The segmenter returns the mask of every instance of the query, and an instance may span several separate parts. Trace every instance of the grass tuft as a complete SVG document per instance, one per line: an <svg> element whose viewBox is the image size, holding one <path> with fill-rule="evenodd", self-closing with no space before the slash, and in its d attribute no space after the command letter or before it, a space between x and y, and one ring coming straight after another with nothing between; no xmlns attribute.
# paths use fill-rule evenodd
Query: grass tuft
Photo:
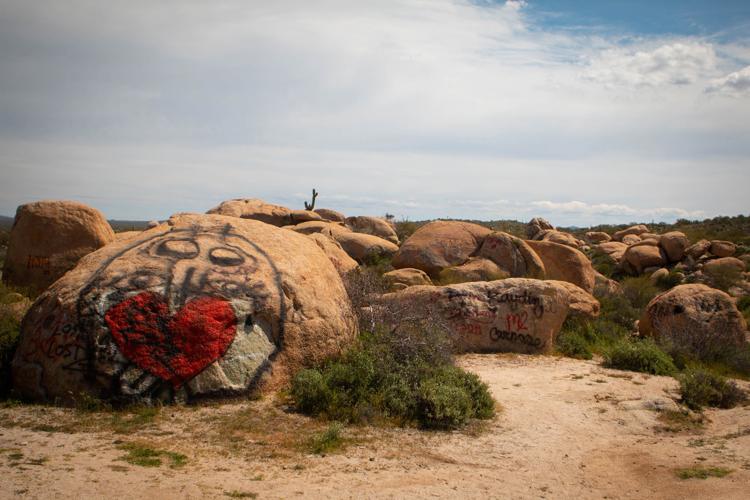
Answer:
<svg viewBox="0 0 750 500"><path fill-rule="evenodd" d="M720 467L713 467L693 466L693 467L677 469L675 472L678 477L683 480L692 479L705 479L712 477L722 478L733 472L731 469Z"/></svg>

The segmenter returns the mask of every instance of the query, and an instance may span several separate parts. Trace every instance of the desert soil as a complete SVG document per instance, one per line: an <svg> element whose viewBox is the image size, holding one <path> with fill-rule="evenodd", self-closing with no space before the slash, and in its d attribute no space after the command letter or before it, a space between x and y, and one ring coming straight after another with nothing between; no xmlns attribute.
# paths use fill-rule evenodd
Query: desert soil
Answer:
<svg viewBox="0 0 750 500"><path fill-rule="evenodd" d="M285 411L278 398L198 406L164 408L152 422L129 426L130 417L24 404L0 409L0 498L203 498L207 497L284 498L307 497L332 498L750 498L750 405L729 410L707 410L705 426L692 430L664 422L664 410L676 409L676 382L671 378L605 369L595 362L543 356L465 355L458 362L488 383L501 409L496 419L456 432L428 432L412 429L364 426L346 427L344 448L322 456L310 453L303 443L327 424ZM128 442L186 454L186 464L174 468L166 455L160 467L142 467L123 460ZM724 478L679 479L675 471L696 466L731 469Z"/></svg>

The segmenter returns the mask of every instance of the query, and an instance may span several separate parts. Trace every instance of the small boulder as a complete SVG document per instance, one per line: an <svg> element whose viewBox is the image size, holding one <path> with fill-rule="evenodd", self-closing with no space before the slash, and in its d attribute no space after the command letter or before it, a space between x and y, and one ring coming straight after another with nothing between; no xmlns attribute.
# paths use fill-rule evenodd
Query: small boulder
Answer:
<svg viewBox="0 0 750 500"><path fill-rule="evenodd" d="M344 222L346 218L345 215L337 211L331 209L322 208L313 210L325 220L333 222Z"/></svg>
<svg viewBox="0 0 750 500"><path fill-rule="evenodd" d="M587 232L585 235L585 240L591 244L596 244L611 241L611 236L604 232Z"/></svg>
<svg viewBox="0 0 750 500"><path fill-rule="evenodd" d="M628 263L638 275L642 274L645 269L653 266L660 267L664 266L667 262L666 258L663 252L659 247L645 244L640 244L628 247L623 257L623 261Z"/></svg>
<svg viewBox="0 0 750 500"><path fill-rule="evenodd" d="M393 267L398 268L415 268L423 270L432 277L437 277L442 269L462 264L473 254L482 243L485 237L493 231L480 225L465 222L453 221L434 221L420 227L403 243L393 259Z"/></svg>
<svg viewBox="0 0 750 500"><path fill-rule="evenodd" d="M492 232L486 236L476 255L491 260L512 277L524 277L540 279L545 279L545 270L543 262L537 254L530 248L528 244L519 238L503 232Z"/></svg>
<svg viewBox="0 0 750 500"><path fill-rule="evenodd" d="M595 271L586 255L574 248L548 241L527 241L526 243L541 259L544 267L546 279L555 280L572 283L589 293L593 292L595 284Z"/></svg>
<svg viewBox="0 0 750 500"><path fill-rule="evenodd" d="M629 227L620 231L616 232L611 238L615 241L622 241L624 236L629 235L640 235L644 233L648 233L649 231L647 226L642 224Z"/></svg>
<svg viewBox="0 0 750 500"><path fill-rule="evenodd" d="M426 285L431 286L433 283L427 274L422 270L411 268L402 268L382 274L389 287L390 291L398 291L413 286Z"/></svg>
<svg viewBox="0 0 750 500"><path fill-rule="evenodd" d="M27 287L35 291L42 291L74 267L82 257L110 243L115 240L115 234L107 221L99 211L91 207L72 201L54 201L46 200L22 205L18 207L9 240L2 276L3 281L19 287Z"/></svg>
<svg viewBox="0 0 750 500"><path fill-rule="evenodd" d="M639 330L642 335L647 335L668 340L679 350L686 350L700 357L706 357L730 349L734 349L744 346L746 342L747 326L742 315L738 310L734 300L728 294L701 284L688 284L677 286L657 296L649 302L639 323Z"/></svg>
<svg viewBox="0 0 750 500"><path fill-rule="evenodd" d="M441 284L453 284L478 281L491 281L508 278L510 274L502 269L494 262L488 259L479 257L471 257L468 261L463 264L444 269L439 275L439 280Z"/></svg>
<svg viewBox="0 0 750 500"><path fill-rule="evenodd" d="M323 218L318 214L313 211L305 210L290 210L291 224L295 225L298 224L314 221L323 221Z"/></svg>
<svg viewBox="0 0 750 500"><path fill-rule="evenodd" d="M598 297L616 295L622 293L622 288L619 282L611 279L596 271L595 272L595 280L594 295Z"/></svg>
<svg viewBox="0 0 750 500"><path fill-rule="evenodd" d="M399 243L398 237L392 225L387 221L381 218L366 216L357 216L353 217L348 217L345 221L346 226L354 232L373 235L382 238L395 244Z"/></svg>
<svg viewBox="0 0 750 500"><path fill-rule="evenodd" d="M663 248L669 261L670 262L675 263L681 261L685 255L685 251L689 246L689 241L684 233L677 231L673 231L662 234L658 244Z"/></svg>
<svg viewBox="0 0 750 500"><path fill-rule="evenodd" d="M733 242L718 240L712 240L710 247L710 253L717 257L730 257L734 255L736 251L736 246Z"/></svg>

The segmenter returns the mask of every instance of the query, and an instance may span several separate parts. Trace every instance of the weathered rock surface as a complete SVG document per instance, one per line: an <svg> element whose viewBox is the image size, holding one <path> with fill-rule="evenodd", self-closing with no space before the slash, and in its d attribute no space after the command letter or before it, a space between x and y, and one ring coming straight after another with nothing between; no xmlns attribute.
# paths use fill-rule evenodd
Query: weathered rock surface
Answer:
<svg viewBox="0 0 750 500"><path fill-rule="evenodd" d="M341 276L344 276L358 267L358 263L347 254L338 242L331 237L320 233L313 233L308 235L324 252Z"/></svg>
<svg viewBox="0 0 750 500"><path fill-rule="evenodd" d="M572 247L547 241L526 241L527 245L541 258L544 267L546 279L562 281L571 283L590 293L594 292L595 278L595 271L589 259L580 251Z"/></svg>
<svg viewBox="0 0 750 500"><path fill-rule="evenodd" d="M596 244L611 241L611 236L604 232L599 232L593 231L595 232L587 232L585 235L585 240L591 244Z"/></svg>
<svg viewBox="0 0 750 500"><path fill-rule="evenodd" d="M416 316L422 316L426 321L436 315L445 321L457 352L514 352L529 353L548 352L553 348L555 339L568 313L571 297L565 286L553 282L521 278L510 278L491 282L476 282L437 287L415 286L396 293L387 294L381 298L385 304L393 303L405 305Z"/></svg>
<svg viewBox="0 0 750 500"><path fill-rule="evenodd" d="M382 238L395 244L399 243L398 237L392 225L385 220L380 218L367 216L356 216L352 217L348 217L345 221L346 226L354 232L373 235Z"/></svg>
<svg viewBox="0 0 750 500"><path fill-rule="evenodd" d="M283 385L299 368L319 363L346 347L356 334L356 324L344 286L334 266L311 238L256 221L213 215L180 215L132 240L113 243L89 255L36 300L25 319L13 365L14 386L24 397L69 400L83 393L106 399L173 401L202 396L243 393L256 384L268 389Z"/></svg>
<svg viewBox="0 0 750 500"><path fill-rule="evenodd" d="M439 276L440 283L445 284L453 284L478 281L491 281L510 277L509 273L501 268L494 262L488 259L479 257L471 257L468 261L460 265L444 269Z"/></svg>
<svg viewBox="0 0 750 500"><path fill-rule="evenodd" d="M482 243L485 237L493 231L477 224L454 221L433 221L417 229L412 236L405 241L393 258L393 266L397 268L411 267L423 270L431 276L436 278L442 269L462 264L473 254Z"/></svg>
<svg viewBox="0 0 750 500"><path fill-rule="evenodd" d="M114 241L121 241L133 238L138 236L143 232L141 231L121 231L123 232L118 232L114 234Z"/></svg>
<svg viewBox="0 0 750 500"><path fill-rule="evenodd" d="M22 205L18 207L9 238L9 242L2 275L3 281L19 287L27 287L37 291L42 291L74 267L83 256L112 242L115 238L114 232L102 214L94 208L73 201L53 201L47 200Z"/></svg>
<svg viewBox="0 0 750 500"><path fill-rule="evenodd" d="M630 247L624 252L623 260L629 264L634 269L637 274L642 274L645 269L649 267L663 267L667 262L662 250L657 246L646 244L638 244Z"/></svg>
<svg viewBox="0 0 750 500"><path fill-rule="evenodd" d="M594 295L601 297L602 296L607 296L616 295L622 293L622 288L619 282L611 279L596 271L595 272L595 280Z"/></svg>
<svg viewBox="0 0 750 500"><path fill-rule="evenodd" d="M428 285L432 285L433 283L427 274L422 270L411 268L403 268L385 273L383 277L389 285L391 291L396 291L404 289L411 286Z"/></svg>
<svg viewBox="0 0 750 500"><path fill-rule="evenodd" d="M666 338L673 342L678 349L686 349L694 353L706 355L729 348L741 347L746 343L747 326L743 317L736 307L735 302L728 294L701 284L688 284L675 287L655 297L648 305L639 323L640 334Z"/></svg>
<svg viewBox="0 0 750 500"><path fill-rule="evenodd" d="M519 238L503 232L492 232L486 236L477 254L478 256L491 260L512 277L524 277L540 279L545 279L545 267L539 256L531 249L527 243Z"/></svg>
<svg viewBox="0 0 750 500"><path fill-rule="evenodd" d="M736 245L731 242L719 240L712 240L710 247L710 253L718 257L730 257L734 255L736 251Z"/></svg>
<svg viewBox="0 0 750 500"><path fill-rule="evenodd" d="M669 261L673 263L681 261L685 255L685 251L690 245L688 239L684 233L677 231L664 233L659 240L659 244L664 250Z"/></svg>
<svg viewBox="0 0 750 500"><path fill-rule="evenodd" d="M325 220L333 222L344 222L346 218L345 215L337 211L331 209L322 208L313 210L318 214Z"/></svg>
<svg viewBox="0 0 750 500"><path fill-rule="evenodd" d="M649 231L647 226L640 224L642 225L636 225L617 232L611 237L615 241L622 241L623 237L627 235L640 235L644 233L648 233Z"/></svg>

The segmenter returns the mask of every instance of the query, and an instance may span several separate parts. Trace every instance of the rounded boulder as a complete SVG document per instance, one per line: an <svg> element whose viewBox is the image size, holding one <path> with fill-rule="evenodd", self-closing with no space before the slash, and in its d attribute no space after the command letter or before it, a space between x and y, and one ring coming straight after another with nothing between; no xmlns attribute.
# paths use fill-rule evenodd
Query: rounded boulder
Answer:
<svg viewBox="0 0 750 500"><path fill-rule="evenodd" d="M22 205L18 207L13 226L10 232L7 252L2 275L4 281L19 287L27 287L36 291L44 290L76 265L82 257L110 243L115 240L115 234L106 219L98 210L77 202L47 200Z"/></svg>

